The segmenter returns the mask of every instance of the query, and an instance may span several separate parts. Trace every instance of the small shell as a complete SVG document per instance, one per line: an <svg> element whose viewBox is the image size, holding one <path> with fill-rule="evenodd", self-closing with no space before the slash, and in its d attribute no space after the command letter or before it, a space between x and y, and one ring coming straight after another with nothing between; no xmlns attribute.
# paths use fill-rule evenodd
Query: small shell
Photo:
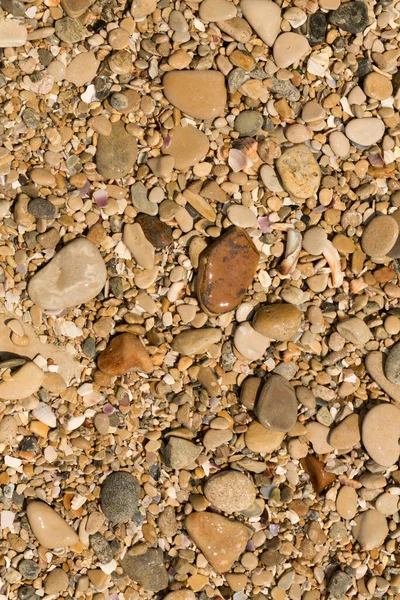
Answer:
<svg viewBox="0 0 400 600"><path fill-rule="evenodd" d="M290 274L295 268L301 251L302 243L302 237L300 232L296 229L288 230L287 239L287 243L285 253L285 257L281 264L279 269L282 275L286 276Z"/></svg>
<svg viewBox="0 0 400 600"><path fill-rule="evenodd" d="M78 428L82 425L85 420L85 417L86 416L82 415L77 417L72 417L66 422L65 427L67 431L72 431Z"/></svg>
<svg viewBox="0 0 400 600"><path fill-rule="evenodd" d="M52 428L56 427L57 422L56 417L50 406L42 402L40 402L37 407L33 409L32 413L35 418L39 421Z"/></svg>
<svg viewBox="0 0 400 600"><path fill-rule="evenodd" d="M241 151L253 161L256 161L258 157L257 152L258 147L258 143L254 138L246 137L239 140L235 143L235 148Z"/></svg>
<svg viewBox="0 0 400 600"><path fill-rule="evenodd" d="M253 166L253 161L245 153L238 149L234 148L229 150L229 154L228 163L232 170L236 173L244 169Z"/></svg>
<svg viewBox="0 0 400 600"><path fill-rule="evenodd" d="M343 272L341 271L340 258L338 252L331 242L328 240L322 250L322 252L329 265L331 272L332 284L335 289L341 286L343 282L344 276Z"/></svg>

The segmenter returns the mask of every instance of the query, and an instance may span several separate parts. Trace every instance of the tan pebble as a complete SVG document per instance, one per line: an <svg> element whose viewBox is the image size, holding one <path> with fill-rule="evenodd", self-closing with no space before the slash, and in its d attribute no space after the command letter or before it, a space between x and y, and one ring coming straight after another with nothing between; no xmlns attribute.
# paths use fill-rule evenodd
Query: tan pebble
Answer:
<svg viewBox="0 0 400 600"><path fill-rule="evenodd" d="M324 454L329 453L333 451L333 447L328 443L329 428L317 422L310 422L305 425L307 430L306 437L311 443L316 454Z"/></svg>
<svg viewBox="0 0 400 600"><path fill-rule="evenodd" d="M86 525L86 530L89 535L91 535L98 532L102 526L105 520L105 517L99 512L96 511L89 514L88 519Z"/></svg>
<svg viewBox="0 0 400 600"><path fill-rule="evenodd" d="M365 94L369 97L373 99L382 101L387 99L392 95L393 91L392 84L390 78L380 73L375 72L371 72L366 75L363 82L363 87Z"/></svg>
<svg viewBox="0 0 400 600"><path fill-rule="evenodd" d="M28 362L13 373L9 381L3 380L0 384L0 398L4 400L16 400L27 397L37 392L41 386L43 382L45 374L34 362Z"/></svg>
<svg viewBox="0 0 400 600"><path fill-rule="evenodd" d="M385 515L392 515L396 513L398 509L399 501L399 497L396 493L384 492L383 494L379 495L375 502L375 508L380 512Z"/></svg>
<svg viewBox="0 0 400 600"><path fill-rule="evenodd" d="M352 534L359 543L362 549L367 551L379 547L385 540L389 530L385 516L377 510L370 509L362 513L355 518L355 524L352 528Z"/></svg>
<svg viewBox="0 0 400 600"><path fill-rule="evenodd" d="M114 29L109 33L108 37L108 41L110 45L114 50L118 50L126 48L129 44L129 32L125 29L119 27Z"/></svg>
<svg viewBox="0 0 400 600"><path fill-rule="evenodd" d="M209 70L196 71L192 70L185 71L172 71L166 74L163 79L164 93L168 101L183 112L195 118L202 119L213 119L223 114L227 100L224 76L220 72Z"/></svg>
<svg viewBox="0 0 400 600"><path fill-rule="evenodd" d="M397 316L391 315L385 319L384 324L385 329L389 335L397 335L400 331L400 320Z"/></svg>
<svg viewBox="0 0 400 600"><path fill-rule="evenodd" d="M69 579L67 573L61 568L56 568L51 571L46 577L44 584L45 593L51 595L58 595L64 592L68 589L69 583Z"/></svg>
<svg viewBox="0 0 400 600"><path fill-rule="evenodd" d="M274 43L280 31L280 27L282 19L279 6L269 0L241 0L240 7L245 18L253 28L264 43L271 47Z"/></svg>
<svg viewBox="0 0 400 600"><path fill-rule="evenodd" d="M378 215L369 222L364 229L361 240L362 249L368 256L377 257L384 257L392 249L399 235L399 228L396 220L388 215Z"/></svg>
<svg viewBox="0 0 400 600"><path fill-rule="evenodd" d="M111 576L105 573L100 569L89 569L87 572L90 581L96 590L103 591L107 588L111 580Z"/></svg>
<svg viewBox="0 0 400 600"><path fill-rule="evenodd" d="M204 487L204 493L213 508L229 514L247 509L254 503L256 496L256 490L254 485L246 475L237 471L231 471L229 470L215 475L208 480Z"/></svg>
<svg viewBox="0 0 400 600"><path fill-rule="evenodd" d="M46 373L42 386L47 390L55 394L59 394L65 391L67 386L65 381L59 373L51 372Z"/></svg>
<svg viewBox="0 0 400 600"><path fill-rule="evenodd" d="M140 20L154 12L157 6L157 0L133 0L131 7L131 14L135 20Z"/></svg>
<svg viewBox="0 0 400 600"><path fill-rule="evenodd" d="M233 339L235 347L242 356L249 360L257 360L263 357L267 348L269 347L270 343L269 339L255 330L250 323L246 322L240 324L236 329L234 335L234 339Z"/></svg>
<svg viewBox="0 0 400 600"><path fill-rule="evenodd" d="M302 143L310 139L311 139L311 132L306 126L302 124L296 123L285 128L285 133L287 140L291 142L296 144L298 143Z"/></svg>
<svg viewBox="0 0 400 600"><path fill-rule="evenodd" d="M236 7L234 3L228 0L203 0L200 5L199 14L201 19L205 21L222 21L230 19L235 17L237 12Z"/></svg>
<svg viewBox="0 0 400 600"><path fill-rule="evenodd" d="M249 208L237 204L233 204L227 208L227 215L230 221L236 226L244 228L251 227L255 228L257 225L257 216Z"/></svg>
<svg viewBox="0 0 400 600"><path fill-rule="evenodd" d="M88 125L101 135L108 136L112 133L112 125L110 121L105 117L101 115L96 116L88 120Z"/></svg>
<svg viewBox="0 0 400 600"><path fill-rule="evenodd" d="M362 427L362 440L366 450L371 458L380 465L389 467L396 463L400 454L400 449L398 432L400 428L400 409L388 402L385 402L370 409L363 420Z"/></svg>
<svg viewBox="0 0 400 600"><path fill-rule="evenodd" d="M352 519L355 515L357 511L357 506L358 498L356 490L354 488L347 486L342 486L339 491L336 500L336 509L340 516L344 519L348 520Z"/></svg>
<svg viewBox="0 0 400 600"><path fill-rule="evenodd" d="M207 136L201 131L195 127L188 125L185 127L179 126L173 129L169 134L171 140L168 146L164 146L163 151L175 159L175 168L184 171L197 164L205 158L209 149L209 142Z"/></svg>
<svg viewBox="0 0 400 600"><path fill-rule="evenodd" d="M277 169L282 181L283 186L286 191L298 198L305 199L313 196L317 191L319 187L321 176L320 168L313 154L305 144L297 144L283 151L276 163Z"/></svg>
<svg viewBox="0 0 400 600"><path fill-rule="evenodd" d="M305 36L290 32L281 34L274 43L273 52L275 63L280 68L285 68L295 63L302 57L310 52L310 46Z"/></svg>
<svg viewBox="0 0 400 600"><path fill-rule="evenodd" d="M337 131L330 133L329 139L329 143L331 148L335 155L341 157L345 157L349 155L350 149L350 144L348 139L342 132Z"/></svg>
<svg viewBox="0 0 400 600"><path fill-rule="evenodd" d="M385 124L381 119L374 117L365 117L353 119L347 123L345 130L346 136L353 142L362 146L368 147L378 142L383 137L385 130Z"/></svg>
<svg viewBox="0 0 400 600"><path fill-rule="evenodd" d="M220 341L222 334L220 330L215 328L202 328L198 329L190 329L182 332L175 336L171 344L173 349L181 354L188 355L203 354L214 344Z"/></svg>
<svg viewBox="0 0 400 600"><path fill-rule="evenodd" d="M14 319L7 321L7 327L15 334L20 337L24 336L24 329L22 324L19 320L15 319Z"/></svg>
<svg viewBox="0 0 400 600"><path fill-rule="evenodd" d="M331 446L336 449L348 449L352 448L358 444L360 440L359 417L357 414L352 414L341 421L331 432L329 436L329 442Z"/></svg>
<svg viewBox="0 0 400 600"><path fill-rule="evenodd" d="M13 445L15 442L17 437L18 431L18 427L16 419L11 415L6 415L1 419L0 424L0 444Z"/></svg>
<svg viewBox="0 0 400 600"><path fill-rule="evenodd" d="M152 269L154 265L155 250L153 245L147 240L139 223L135 223L133 224L126 224L123 231L123 241L131 253L133 258L139 265L145 269Z"/></svg>
<svg viewBox="0 0 400 600"><path fill-rule="evenodd" d="M74 531L57 512L44 502L33 501L28 504L26 511L29 523L34 534L40 544L49 549L57 548L74 545L79 541L78 535Z"/></svg>
<svg viewBox="0 0 400 600"><path fill-rule="evenodd" d="M367 324L363 321L357 317L353 317L353 318L343 321L337 325L337 330L340 335L348 341L356 345L364 345L371 339L372 335L370 330Z"/></svg>
<svg viewBox="0 0 400 600"><path fill-rule="evenodd" d="M66 69L65 77L68 82L72 83L78 87L80 87L87 83L90 83L95 77L100 64L93 52L82 52L75 57L68 65Z"/></svg>
<svg viewBox="0 0 400 600"><path fill-rule="evenodd" d="M262 453L271 453L281 446L281 444L285 436L285 433L278 431L274 431L267 429L257 422L253 421L249 426L245 434L245 441L247 448L253 452Z"/></svg>

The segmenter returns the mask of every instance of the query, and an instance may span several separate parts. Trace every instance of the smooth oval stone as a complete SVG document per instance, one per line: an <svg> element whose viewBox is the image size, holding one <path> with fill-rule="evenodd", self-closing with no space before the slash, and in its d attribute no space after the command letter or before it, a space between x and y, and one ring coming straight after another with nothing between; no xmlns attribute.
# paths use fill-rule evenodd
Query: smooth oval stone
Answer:
<svg viewBox="0 0 400 600"><path fill-rule="evenodd" d="M13 48L22 46L26 43L27 39L27 30L25 26L21 24L14 20L0 18L0 48Z"/></svg>
<svg viewBox="0 0 400 600"><path fill-rule="evenodd" d="M275 431L286 432L290 431L295 425L297 418L297 401L295 392L293 386L283 377L279 375L271 375L264 384L259 394L255 405L254 412L257 418L262 425L267 428Z"/></svg>
<svg viewBox="0 0 400 600"><path fill-rule="evenodd" d="M385 363L384 370L386 376L388 380L394 384L400 385L400 343L396 343L390 350Z"/></svg>
<svg viewBox="0 0 400 600"><path fill-rule="evenodd" d="M296 197L302 199L306 199L312 197L318 190L321 178L321 173L320 168L314 156L307 146L303 144L299 144L285 150L278 159L276 163L276 167L281 178L282 183L285 190Z"/></svg>
<svg viewBox="0 0 400 600"><path fill-rule="evenodd" d="M256 498L256 488L249 478L244 474L237 471L226 471L217 474L210 478L204 486L204 494L211 504L213 508L223 511L229 514L246 510L252 505Z"/></svg>
<svg viewBox="0 0 400 600"><path fill-rule="evenodd" d="M339 450L352 448L358 444L361 438L359 426L359 416L356 414L351 414L340 422L330 433L329 438L329 442L332 447Z"/></svg>
<svg viewBox="0 0 400 600"><path fill-rule="evenodd" d="M212 119L223 115L227 99L225 83L225 79L222 73L210 70L187 70L185 71L172 71L165 74L163 79L164 93L169 102L186 114L198 119Z"/></svg>
<svg viewBox="0 0 400 600"><path fill-rule="evenodd" d="M199 12L200 18L205 21L211 21L213 22L227 20L235 17L237 13L237 9L233 2L226 0L203 0L200 5Z"/></svg>
<svg viewBox="0 0 400 600"><path fill-rule="evenodd" d="M253 421L249 426L245 434L245 443L248 449L257 453L271 453L280 447L285 435L283 432L277 431L273 431L262 426L259 422Z"/></svg>
<svg viewBox="0 0 400 600"><path fill-rule="evenodd" d="M196 460L202 452L202 446L195 444L188 440L176 437L171 437L167 445L166 445L164 454L165 462L168 466L174 469L190 469L196 466Z"/></svg>
<svg viewBox="0 0 400 600"><path fill-rule="evenodd" d="M303 56L310 52L310 46L306 37L292 32L288 32L280 35L276 40L274 44L273 51L274 58L276 65L280 68L286 68L299 60Z"/></svg>
<svg viewBox="0 0 400 600"><path fill-rule="evenodd" d="M122 471L118 471L107 476L102 485L100 499L102 509L107 519L113 523L123 523L130 520L138 509L138 505L140 493L140 487L136 478L128 472Z"/></svg>
<svg viewBox="0 0 400 600"><path fill-rule="evenodd" d="M77 238L69 243L60 250L49 263L35 274L28 284L28 293L31 300L42 309L58 311L70 307L78 306L91 300L101 291L105 284L107 273L103 259L96 246L85 238Z"/></svg>
<svg viewBox="0 0 400 600"><path fill-rule="evenodd" d="M372 335L370 330L367 324L363 321L356 317L352 318L342 322L337 325L337 330L340 335L348 341L355 345L364 345L371 339Z"/></svg>
<svg viewBox="0 0 400 600"><path fill-rule="evenodd" d="M328 239L327 232L321 227L312 227L304 233L303 240L303 249L310 254L314 256L320 255L323 251L327 244Z"/></svg>
<svg viewBox="0 0 400 600"><path fill-rule="evenodd" d="M383 544L389 531L386 517L380 512L377 510L371 509L362 513L355 518L355 524L352 528L352 534L359 543L363 550L367 551L377 548Z"/></svg>
<svg viewBox="0 0 400 600"><path fill-rule="evenodd" d="M380 512L385 515L392 515L396 513L398 509L399 501L399 496L395 493L393 494L389 492L385 492L377 497L375 504L375 508Z"/></svg>
<svg viewBox="0 0 400 600"><path fill-rule="evenodd" d="M205 157L209 149L209 144L208 137L201 131L195 127L188 125L185 127L179 126L175 128L170 132L171 142L167 147L163 146L163 152L172 156L175 160L175 168L184 171L202 161Z"/></svg>
<svg viewBox="0 0 400 600"><path fill-rule="evenodd" d="M368 147L378 142L383 137L385 130L385 125L383 121L376 117L364 117L353 119L347 123L345 130L346 136L353 142L361 146Z"/></svg>
<svg viewBox="0 0 400 600"><path fill-rule="evenodd" d="M121 376L132 370L138 370L149 374L153 369L152 362L145 348L138 337L131 333L123 333L113 338L98 358L98 366L101 371L111 376Z"/></svg>
<svg viewBox="0 0 400 600"><path fill-rule="evenodd" d="M196 283L196 292L202 310L210 315L223 314L237 307L240 303L253 280L258 262L259 254L250 237L244 229L232 226L200 255L198 273Z"/></svg>
<svg viewBox="0 0 400 600"><path fill-rule="evenodd" d="M241 0L240 5L243 15L264 43L271 47L274 43L280 31L281 19L281 10L277 4L269 0Z"/></svg>
<svg viewBox="0 0 400 600"><path fill-rule="evenodd" d="M254 329L249 322L242 322L236 329L234 333L234 345L238 352L245 358L251 361L261 359L265 353L270 344L269 338L265 337Z"/></svg>
<svg viewBox="0 0 400 600"><path fill-rule="evenodd" d="M68 589L69 585L69 579L67 573L61 568L55 568L47 575L44 584L45 593L49 595L58 595L64 592Z"/></svg>
<svg viewBox="0 0 400 600"><path fill-rule="evenodd" d="M329 15L329 22L343 30L354 34L361 32L368 26L368 13L367 6L364 2L357 0L352 0L352 2L343 3L337 9L330 12Z"/></svg>
<svg viewBox="0 0 400 600"><path fill-rule="evenodd" d="M382 404L375 406L369 410L362 423L362 441L368 454L374 461L380 465L388 467L396 463L399 458L400 452L399 436L400 428L400 410L395 406L387 402Z"/></svg>
<svg viewBox="0 0 400 600"><path fill-rule="evenodd" d="M377 257L383 257L388 254L396 242L399 234L399 227L397 221L392 217L388 215L378 215L369 222L364 229L361 240L361 245L363 250L368 256Z"/></svg>
<svg viewBox="0 0 400 600"><path fill-rule="evenodd" d="M145 235L138 221L132 224L126 224L124 227L122 240L131 253L135 261L144 269L152 269L154 265L155 250L151 243Z"/></svg>
<svg viewBox="0 0 400 600"><path fill-rule="evenodd" d="M96 153L96 164L98 173L107 179L117 179L125 176L132 170L137 156L137 143L135 138L126 132L124 125L121 121L112 124L112 130L110 135L99 135Z"/></svg>
<svg viewBox="0 0 400 600"><path fill-rule="evenodd" d="M253 532L251 528L238 521L228 519L222 516L216 514L205 512L193 512L185 519L185 527L190 537L203 554L214 570L218 573L223 573L230 570L234 563L244 551L249 540Z"/></svg>
<svg viewBox="0 0 400 600"><path fill-rule="evenodd" d="M45 377L45 373L33 362L26 362L23 366L16 371L12 373L12 379L8 381L4 381L0 382L0 398L4 400L17 400L25 398L35 393L40 389Z"/></svg>
<svg viewBox="0 0 400 600"><path fill-rule="evenodd" d="M197 329L192 329L183 331L176 336L174 338L171 345L174 350L182 354L187 355L204 354L214 344L218 343L222 337L222 333L219 329L213 328L201 328Z"/></svg>
<svg viewBox="0 0 400 600"><path fill-rule="evenodd" d="M158 249L169 246L173 241L172 232L172 228L155 216L141 214L136 217L136 221L140 225L145 236L154 247Z"/></svg>
<svg viewBox="0 0 400 600"><path fill-rule="evenodd" d="M159 548L149 548L143 553L137 553L135 548L129 549L120 563L126 576L136 582L146 590L150 590L154 592L158 592L168 587L169 580L167 571L165 565L164 552Z"/></svg>
<svg viewBox="0 0 400 600"><path fill-rule="evenodd" d="M263 335L272 339L280 341L289 341L299 330L301 323L301 312L294 306L290 304L278 303L261 307L256 313L253 320L253 325L254 329Z"/></svg>
<svg viewBox="0 0 400 600"><path fill-rule="evenodd" d="M314 421L309 421L305 426L307 430L306 437L312 443L313 449L316 454L324 454L332 452L333 448L328 442L329 428L321 423Z"/></svg>
<svg viewBox="0 0 400 600"><path fill-rule="evenodd" d="M5 415L0 422L0 443L3 444L12 445L16 440L18 432L18 427L17 422L12 415Z"/></svg>
<svg viewBox="0 0 400 600"><path fill-rule="evenodd" d="M336 500L336 509L339 515L344 519L348 520L352 519L355 515L357 511L357 506L358 498L356 490L354 488L347 486L342 486L339 491Z"/></svg>
<svg viewBox="0 0 400 600"><path fill-rule="evenodd" d="M95 77L100 64L93 52L82 52L73 58L66 68L65 78L68 82L72 83L78 87L84 86L86 84L91 82Z"/></svg>
<svg viewBox="0 0 400 600"><path fill-rule="evenodd" d="M332 150L336 156L341 157L345 157L349 154L350 150L350 144L348 139L342 132L338 131L333 131L329 136L329 144Z"/></svg>
<svg viewBox="0 0 400 600"><path fill-rule="evenodd" d="M79 542L79 537L75 532L56 511L44 502L36 501L28 502L26 512L29 523L33 533L41 545L46 548L51 549L71 546Z"/></svg>

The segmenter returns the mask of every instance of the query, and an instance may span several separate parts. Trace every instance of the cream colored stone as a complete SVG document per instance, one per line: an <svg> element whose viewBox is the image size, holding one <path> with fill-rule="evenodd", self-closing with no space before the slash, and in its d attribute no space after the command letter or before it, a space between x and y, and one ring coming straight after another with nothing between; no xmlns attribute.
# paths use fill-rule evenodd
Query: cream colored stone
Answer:
<svg viewBox="0 0 400 600"><path fill-rule="evenodd" d="M200 18L204 21L210 21L214 22L227 20L236 17L237 11L235 4L233 2L226 0L203 0L200 5L199 12Z"/></svg>
<svg viewBox="0 0 400 600"><path fill-rule="evenodd" d="M32 501L27 504L26 512L31 529L40 544L46 548L51 549L71 546L79 542L79 538L70 525L68 525L62 517L46 503L38 501Z"/></svg>
<svg viewBox="0 0 400 600"><path fill-rule="evenodd" d="M385 516L377 510L370 509L362 513L355 518L355 524L352 529L352 534L359 543L362 549L366 551L378 548L383 544L389 531Z"/></svg>
<svg viewBox="0 0 400 600"><path fill-rule="evenodd" d="M280 31L281 17L281 12L279 7L276 3L269 0L242 0L240 3L240 7L245 18L255 31L262 41L271 47L274 43Z"/></svg>
<svg viewBox="0 0 400 600"><path fill-rule="evenodd" d="M385 130L385 125L383 121L376 117L364 117L353 119L347 123L345 130L346 136L353 142L361 146L368 147L380 141L384 134Z"/></svg>
<svg viewBox="0 0 400 600"><path fill-rule="evenodd" d="M273 54L276 65L280 68L285 68L297 62L301 58L310 52L310 46L306 37L302 35L290 32L279 35L275 42L273 49Z"/></svg>
<svg viewBox="0 0 400 600"><path fill-rule="evenodd" d="M185 71L170 71L163 77L164 93L168 101L183 112L197 119L212 119L223 115L227 99L225 79L221 72L210 70L187 70Z"/></svg>
<svg viewBox="0 0 400 600"><path fill-rule="evenodd" d="M366 450L372 459L380 465L388 467L393 465L398 461L400 453L399 435L400 427L400 409L388 402L384 402L371 408L366 415L362 424L362 440Z"/></svg>
<svg viewBox="0 0 400 600"><path fill-rule="evenodd" d="M13 373L12 378L8 381L4 381L0 382L0 398L4 400L17 400L25 398L37 392L43 383L45 375L43 371L33 362L28 362Z"/></svg>
<svg viewBox="0 0 400 600"><path fill-rule="evenodd" d="M355 515L357 511L357 506L358 498L357 493L355 489L349 486L342 486L339 491L336 500L336 509L339 515L344 519L348 520L352 519Z"/></svg>
<svg viewBox="0 0 400 600"><path fill-rule="evenodd" d="M155 251L154 247L145 236L139 223L125 225L123 232L123 242L127 247L131 253L133 258L138 264L140 266L147 270L152 270L154 266Z"/></svg>

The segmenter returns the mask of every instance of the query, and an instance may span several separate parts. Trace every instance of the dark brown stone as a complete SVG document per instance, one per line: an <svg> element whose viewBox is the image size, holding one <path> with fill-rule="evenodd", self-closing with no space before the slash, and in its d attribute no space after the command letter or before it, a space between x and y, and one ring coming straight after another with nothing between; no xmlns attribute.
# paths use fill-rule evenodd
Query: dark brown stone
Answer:
<svg viewBox="0 0 400 600"><path fill-rule="evenodd" d="M329 472L324 469L324 463L320 462L314 455L309 455L300 461L303 468L309 476L314 489L318 493L320 493L333 482L338 478L334 473Z"/></svg>
<svg viewBox="0 0 400 600"><path fill-rule="evenodd" d="M141 214L136 217L136 222L139 223L145 236L155 248L163 248L169 246L173 241L172 232L172 228L157 217L144 214Z"/></svg>
<svg viewBox="0 0 400 600"><path fill-rule="evenodd" d="M210 315L223 314L237 307L243 299L247 289L253 280L258 262L259 254L251 239L245 230L236 226L232 226L209 247L200 256L198 273L196 285L196 291L202 310Z"/></svg>
<svg viewBox="0 0 400 600"><path fill-rule="evenodd" d="M125 374L131 370L138 370L148 373L153 370L152 362L139 338L133 334L129 333L124 333L117 336L111 340L104 351L99 355L97 363L100 370L104 373L111 376L120 376Z"/></svg>

